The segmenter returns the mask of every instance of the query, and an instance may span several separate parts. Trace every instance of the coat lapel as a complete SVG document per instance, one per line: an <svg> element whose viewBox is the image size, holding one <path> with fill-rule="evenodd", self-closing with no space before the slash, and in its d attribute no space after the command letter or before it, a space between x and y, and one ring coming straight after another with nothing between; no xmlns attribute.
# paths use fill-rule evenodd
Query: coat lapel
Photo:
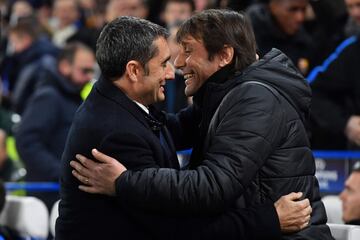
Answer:
<svg viewBox="0 0 360 240"><path fill-rule="evenodd" d="M137 106L135 102L128 98L125 93L110 82L110 80L107 80L102 77L95 83L95 88L102 96L110 99L115 102L120 106L131 114L146 127L150 129L150 127L146 120L144 116L143 110L138 106Z"/></svg>

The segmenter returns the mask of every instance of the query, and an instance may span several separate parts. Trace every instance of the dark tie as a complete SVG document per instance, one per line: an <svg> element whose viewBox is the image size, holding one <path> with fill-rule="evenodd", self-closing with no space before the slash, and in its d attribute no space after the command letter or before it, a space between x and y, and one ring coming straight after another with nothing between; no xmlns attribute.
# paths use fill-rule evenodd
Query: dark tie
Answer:
<svg viewBox="0 0 360 240"><path fill-rule="evenodd" d="M163 121L157 120L159 119L154 116L158 116L158 113L151 108L149 110L149 114L145 116L146 119L150 127L156 136L159 138L160 142L161 145L165 153L167 158L168 158L172 155L172 151L170 146L169 145L167 137L165 135L165 127Z"/></svg>

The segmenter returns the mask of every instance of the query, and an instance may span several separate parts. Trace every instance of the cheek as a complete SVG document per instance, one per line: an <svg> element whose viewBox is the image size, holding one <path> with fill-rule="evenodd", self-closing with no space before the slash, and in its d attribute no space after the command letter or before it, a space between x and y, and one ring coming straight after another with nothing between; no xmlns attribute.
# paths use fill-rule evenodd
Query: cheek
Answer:
<svg viewBox="0 0 360 240"><path fill-rule="evenodd" d="M80 74L76 73L77 72L72 72L70 75L71 78L75 80L80 79L81 79L81 78Z"/></svg>

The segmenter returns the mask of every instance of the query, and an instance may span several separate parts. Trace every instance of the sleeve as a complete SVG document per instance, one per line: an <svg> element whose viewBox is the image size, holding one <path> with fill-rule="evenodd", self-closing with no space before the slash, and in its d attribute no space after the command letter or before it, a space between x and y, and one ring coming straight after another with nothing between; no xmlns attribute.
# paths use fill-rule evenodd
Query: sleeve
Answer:
<svg viewBox="0 0 360 240"><path fill-rule="evenodd" d="M206 220L196 226L197 230L190 231L190 236L186 239L225 239L229 240L250 239L262 240L273 239L281 239L282 235L278 216L274 206L270 201L269 201L264 204L241 209L233 209L218 217Z"/></svg>
<svg viewBox="0 0 360 240"><path fill-rule="evenodd" d="M354 49L354 45L350 45L337 56L333 54L325 61L323 66L318 67L320 70L314 81L311 85L313 93L312 104L312 115L317 125L323 129L332 133L339 134L343 134L345 128L348 120L351 115L351 112L348 107L348 102L353 91L353 87L357 85L352 81L358 76L355 61L354 52L358 52L358 50Z"/></svg>
<svg viewBox="0 0 360 240"><path fill-rule="evenodd" d="M159 168L154 159L154 156L150 146L144 139L144 138L135 134L136 133L114 131L109 135L104 138L100 144L98 150L118 160L128 169L136 171L137 170L141 170L147 168Z"/></svg>
<svg viewBox="0 0 360 240"><path fill-rule="evenodd" d="M56 130L60 111L58 95L55 91L49 91L46 89L40 89L31 99L23 115L18 131L15 136L16 138L16 146L20 156L29 171L45 180L52 181L58 181L60 169L60 159L53 154L49 149L47 141L51 138L54 131Z"/></svg>
<svg viewBox="0 0 360 240"><path fill-rule="evenodd" d="M200 166L192 170L180 171L172 169L146 169L142 171L126 171L116 180L117 196L128 204L156 210L162 212L171 212L180 214L193 213L200 213L205 214L222 212L234 203L243 193L255 176L258 170L264 163L281 137L280 134L284 125L284 117L283 112L276 97L262 86L247 85L243 90L236 93L236 100L232 99L230 103L224 103L224 108L219 113L214 132L209 142L205 157Z"/></svg>
<svg viewBox="0 0 360 240"><path fill-rule="evenodd" d="M161 214L147 214L152 212L143 211L139 208L129 208L129 214L138 222L146 226L153 235L158 239L198 239L226 239L230 240L247 239L280 239L281 234L279 221L273 202L269 201L264 204L254 206L244 209L230 209L217 215L211 216L195 216L190 213L180 218L171 216L171 213ZM133 133L127 133L114 131L113 133L105 138L100 145L99 149L112 156L118 159L126 166L130 169L138 170L152 167L153 169L158 167L155 163L152 152L146 141L142 138ZM145 185L142 191L149 190Z"/></svg>
<svg viewBox="0 0 360 240"><path fill-rule="evenodd" d="M190 215L182 217L171 217L160 215L147 215L143 212L136 214L139 209L132 210L131 213L141 224L147 227L155 239L168 239L181 240L186 239L191 240L206 239L210 240L225 239L229 240L250 239L262 240L275 239L281 239L282 235L278 216L272 201L268 201L262 205L248 206L250 207L239 209L230 209L225 212L215 216L197 217Z"/></svg>

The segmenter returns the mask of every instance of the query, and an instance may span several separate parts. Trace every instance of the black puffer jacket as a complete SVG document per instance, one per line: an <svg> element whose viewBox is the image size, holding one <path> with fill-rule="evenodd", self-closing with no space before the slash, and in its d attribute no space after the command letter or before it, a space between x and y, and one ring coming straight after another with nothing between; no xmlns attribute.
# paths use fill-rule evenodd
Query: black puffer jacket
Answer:
<svg viewBox="0 0 360 240"><path fill-rule="evenodd" d="M149 169L141 172L126 171L117 181L117 190L119 197L124 196L134 204L142 205L165 212L215 213L233 206L245 207L255 203L261 203L268 199L277 200L280 196L293 192L304 192L311 202L313 209L311 226L298 233L283 237L293 239L333 239L326 224L326 215L323 204L320 200L318 184L315 174L315 165L303 121L308 113L311 96L309 85L285 55L278 50L274 49L262 59L249 67L237 77L230 77L233 73L227 69L215 73L199 91L195 97L195 108L199 107L201 112L199 130L193 140L195 146L191 162L191 170L185 171ZM178 128L189 122L189 110L179 114L176 119L170 119L170 128L176 123ZM183 133L172 131L184 137L192 135L185 129ZM182 142L177 140L178 135L175 139L177 146L182 146ZM261 83L245 83L250 81L256 81ZM231 91L230 96L225 95Z"/></svg>

